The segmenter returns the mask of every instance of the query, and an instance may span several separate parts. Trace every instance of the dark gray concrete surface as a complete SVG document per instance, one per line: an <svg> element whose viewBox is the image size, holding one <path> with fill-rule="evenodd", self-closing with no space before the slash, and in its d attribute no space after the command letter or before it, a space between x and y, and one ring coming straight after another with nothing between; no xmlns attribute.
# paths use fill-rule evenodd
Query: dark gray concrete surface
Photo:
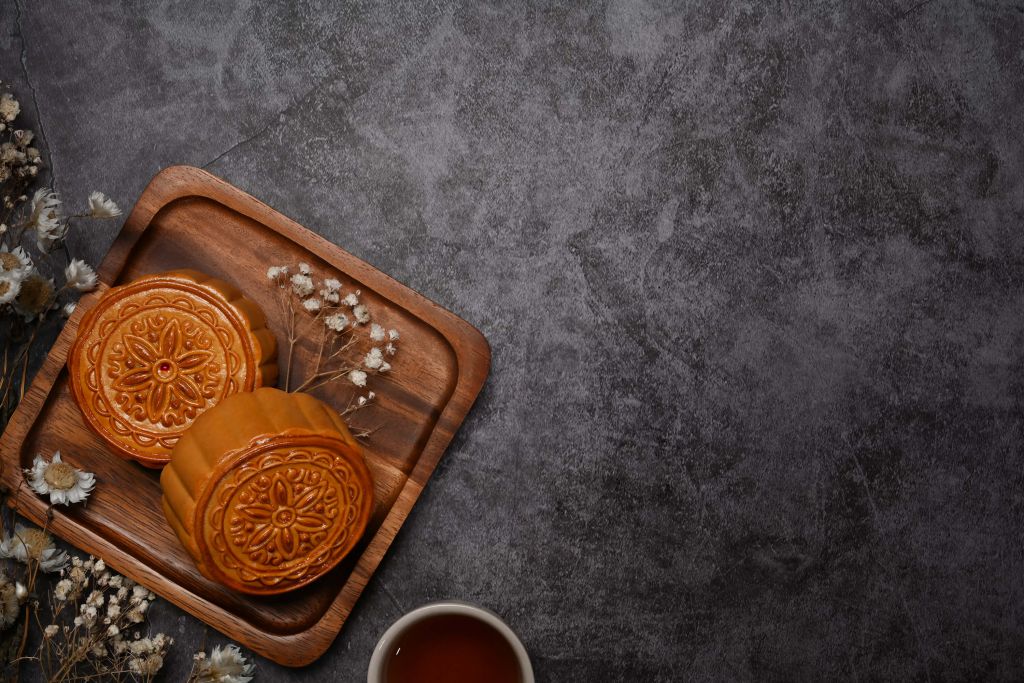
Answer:
<svg viewBox="0 0 1024 683"><path fill-rule="evenodd" d="M590 5L286 2L100 3L4 0L0 60L43 138L57 189L71 201L99 188L129 208L152 175L171 163L206 167L467 319L487 335L495 355L488 385L342 633L324 659L296 672L259 660L259 681L360 681L377 637L400 613L431 600L456 597L494 608L522 635L541 681L1024 679L1024 518L1022 408L1024 378L1024 3L956 0L822 3L614 2ZM176 637L166 680L179 680L204 632L200 623L164 603L154 621ZM108 224L74 245L95 262L105 253L120 224Z"/></svg>

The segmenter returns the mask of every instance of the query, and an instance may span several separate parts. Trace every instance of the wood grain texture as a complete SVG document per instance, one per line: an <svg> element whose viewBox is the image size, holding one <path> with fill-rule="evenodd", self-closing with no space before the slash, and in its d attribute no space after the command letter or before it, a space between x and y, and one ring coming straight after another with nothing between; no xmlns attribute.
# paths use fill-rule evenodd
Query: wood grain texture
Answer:
<svg viewBox="0 0 1024 683"><path fill-rule="evenodd" d="M198 168L171 167L158 174L146 188L99 269L101 288L81 300L0 440L0 482L12 490L11 504L36 523L44 522L48 505L24 484L22 470L37 452L62 451L69 462L96 473L99 483L87 506L55 509L50 530L84 551L105 558L109 564L245 646L281 664L300 667L317 659L335 638L481 389L489 370L490 349L482 334L463 320L234 187ZM87 428L69 390L65 362L80 320L107 288L146 274L191 267L234 284L267 313L269 326L283 341L284 314L264 273L270 264L293 264L302 259L320 274L338 273L346 286L359 288L376 321L401 330L402 343L390 374L376 378L377 406L354 417L354 427L379 428L364 448L374 481L376 505L364 538L342 564L314 585L283 596L258 598L235 593L202 577L168 525L161 510L158 473L118 458ZM315 394L339 410L354 396L348 387L333 385ZM296 350L296 370L301 377L315 356L314 340L304 340Z"/></svg>

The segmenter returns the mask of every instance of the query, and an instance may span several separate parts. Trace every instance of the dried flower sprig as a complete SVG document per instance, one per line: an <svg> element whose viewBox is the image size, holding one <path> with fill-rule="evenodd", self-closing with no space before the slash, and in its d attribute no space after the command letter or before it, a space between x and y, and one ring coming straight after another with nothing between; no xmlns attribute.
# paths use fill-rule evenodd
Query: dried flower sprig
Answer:
<svg viewBox="0 0 1024 683"><path fill-rule="evenodd" d="M338 381L346 381L358 390L367 388L372 377L389 372L393 356L397 353L400 334L395 328L388 330L372 320L372 316L358 288L345 291L342 282L335 277L319 278L308 264L299 262L294 270L285 265L269 267L266 275L279 290L281 303L286 322L287 351L284 381L285 391L312 391ZM314 335L317 345L316 357L308 376L293 385L294 350L299 341L306 332ZM369 404L375 396L372 390L355 398L341 414L345 416ZM361 434L368 436L364 429Z"/></svg>
<svg viewBox="0 0 1024 683"><path fill-rule="evenodd" d="M39 150L33 146L34 135L31 130L18 128L16 122L22 108L18 100L0 83L0 229L0 329L4 332L0 337L0 428L5 424L27 388L30 352L45 325L52 321L59 324L61 316L51 316L50 312L61 311L66 318L72 312L75 299L82 293L90 291L98 285L96 272L86 262L71 257L66 239L77 221L85 219L110 219L122 214L117 204L98 191L89 195L87 208L77 213L65 214L61 200L52 189L43 188L31 191L40 174L43 163ZM57 286L56 279L62 276L63 284Z"/></svg>
<svg viewBox="0 0 1024 683"><path fill-rule="evenodd" d="M38 662L47 681L72 681L93 679L149 681L159 672L172 639L164 634L143 637L141 630L149 608L156 596L146 588L107 569L103 559L72 557L50 596L50 623L44 626L40 622L43 638L34 660Z"/></svg>

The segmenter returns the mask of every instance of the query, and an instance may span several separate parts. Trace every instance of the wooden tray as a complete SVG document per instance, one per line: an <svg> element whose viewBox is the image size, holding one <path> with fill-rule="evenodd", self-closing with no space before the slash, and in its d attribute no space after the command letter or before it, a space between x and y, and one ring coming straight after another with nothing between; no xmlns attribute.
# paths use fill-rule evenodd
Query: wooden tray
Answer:
<svg viewBox="0 0 1024 683"><path fill-rule="evenodd" d="M99 482L87 506L57 507L50 529L84 551L104 558L108 564L252 650L286 666L304 666L322 655L338 633L485 382L491 355L485 338L468 323L248 195L198 168L171 167L158 174L146 188L98 271L102 285L97 292L84 298L60 335L0 440L0 483L12 490L11 504L26 517L42 525L48 505L24 484L22 472L36 454L61 450L70 462L96 474ZM298 263L309 262L317 273L338 272L346 287L357 286L377 322L401 330L401 345L390 374L374 378L379 404L355 414L353 421L359 427L381 427L366 444L366 457L375 480L376 508L363 540L337 570L307 588L273 598L257 598L234 593L201 577L161 513L158 473L112 455L85 424L69 390L64 362L82 316L106 289L145 274L183 267L195 268L232 283L262 306L280 342L285 340L283 311L265 274L269 265ZM317 395L339 409L348 404L353 389L340 383ZM316 351L312 339L296 349L299 376Z"/></svg>

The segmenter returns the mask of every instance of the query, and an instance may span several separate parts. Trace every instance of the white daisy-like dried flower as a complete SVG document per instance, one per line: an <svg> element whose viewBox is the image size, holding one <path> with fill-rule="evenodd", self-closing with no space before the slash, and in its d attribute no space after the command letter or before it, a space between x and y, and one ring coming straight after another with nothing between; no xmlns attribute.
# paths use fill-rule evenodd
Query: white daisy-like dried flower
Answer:
<svg viewBox="0 0 1024 683"><path fill-rule="evenodd" d="M338 292L341 288L342 284L339 280L332 278L326 278L323 283L326 290L334 292Z"/></svg>
<svg viewBox="0 0 1024 683"><path fill-rule="evenodd" d="M19 590L20 584L10 579L4 574L0 574L0 629L6 628L12 625L17 619L19 615L21 603L23 599L18 596L24 592L24 588Z"/></svg>
<svg viewBox="0 0 1024 683"><path fill-rule="evenodd" d="M225 647L217 646L213 648L208 657L197 659L196 678L197 683L247 683L253 679L254 665L248 662L237 646L229 645Z"/></svg>
<svg viewBox="0 0 1024 683"><path fill-rule="evenodd" d="M368 399L364 396L359 396L357 400L357 404L358 406L362 406L366 404L367 400Z"/></svg>
<svg viewBox="0 0 1024 683"><path fill-rule="evenodd" d="M363 362L366 367L372 369L376 369L380 368L384 361L382 352L380 348L374 347L365 355Z"/></svg>
<svg viewBox="0 0 1024 683"><path fill-rule="evenodd" d="M348 372L348 378L352 384L358 387L366 387L367 373L361 370L355 369Z"/></svg>
<svg viewBox="0 0 1024 683"><path fill-rule="evenodd" d="M275 280L282 275L287 273L282 267L276 266L272 266L268 268L266 275L269 280Z"/></svg>
<svg viewBox="0 0 1024 683"><path fill-rule="evenodd" d="M88 200L90 217L99 218L112 218L121 215L122 211L113 200L109 199L101 192L95 191L90 194Z"/></svg>
<svg viewBox="0 0 1024 683"><path fill-rule="evenodd" d="M381 363L379 369L378 367L378 372L383 373L390 371L391 367L390 363L385 361Z"/></svg>
<svg viewBox="0 0 1024 683"><path fill-rule="evenodd" d="M309 275L311 271L311 267L307 263L303 262L299 262L297 267L300 273L304 275Z"/></svg>
<svg viewBox="0 0 1024 683"><path fill-rule="evenodd" d="M350 307L354 307L359 305L359 301L358 296L354 293L349 292L343 300L346 305Z"/></svg>
<svg viewBox="0 0 1024 683"><path fill-rule="evenodd" d="M14 534L6 537L0 542L0 557L11 558L25 564L31 561L38 562L40 569L45 572L57 572L64 568L68 560L68 555L55 547L53 539L50 535L41 529L28 527L18 523L15 528Z"/></svg>
<svg viewBox="0 0 1024 683"><path fill-rule="evenodd" d="M19 114L21 110L20 104L11 93L5 92L0 97L0 119L7 122L12 122Z"/></svg>
<svg viewBox="0 0 1024 683"><path fill-rule="evenodd" d="M388 332L388 336L391 341L395 341L399 340L400 336L398 330L394 329L390 329Z"/></svg>
<svg viewBox="0 0 1024 683"><path fill-rule="evenodd" d="M324 325L329 329L336 332L341 332L348 326L349 322L348 317L341 313L337 313L324 317Z"/></svg>
<svg viewBox="0 0 1024 683"><path fill-rule="evenodd" d="M310 312L316 312L320 310L322 305L319 299L314 298L311 298L303 300L302 304L305 309Z"/></svg>
<svg viewBox="0 0 1024 683"><path fill-rule="evenodd" d="M385 336L385 331L383 327L377 323L373 323L370 331L370 335L371 340L376 341L380 341L384 340Z"/></svg>
<svg viewBox="0 0 1024 683"><path fill-rule="evenodd" d="M15 307L26 320L30 320L49 310L53 302L55 291L53 280L42 276L38 271L32 271L22 282L17 297L14 302Z"/></svg>
<svg viewBox="0 0 1024 683"><path fill-rule="evenodd" d="M92 569L93 573L96 574L103 572L106 568L105 561L101 558L97 558L94 562Z"/></svg>
<svg viewBox="0 0 1024 683"><path fill-rule="evenodd" d="M59 631L59 627L55 624L51 624L46 626L43 632L45 639L51 639L56 636Z"/></svg>
<svg viewBox="0 0 1024 683"><path fill-rule="evenodd" d="M20 292L21 286L21 280L8 277L5 273L0 273L0 305L6 304L10 303L16 299Z"/></svg>
<svg viewBox="0 0 1024 683"><path fill-rule="evenodd" d="M65 317L70 318L74 312L77 306L77 302L69 302L64 305L62 309L62 313Z"/></svg>
<svg viewBox="0 0 1024 683"><path fill-rule="evenodd" d="M365 305L360 304L354 307L352 310L353 315L358 323L364 324L370 321L371 317L367 308Z"/></svg>
<svg viewBox="0 0 1024 683"><path fill-rule="evenodd" d="M52 459L49 463L39 453L35 456L32 467L24 472L31 488L39 495L48 496L51 504L65 506L81 502L87 499L95 485L95 476L91 473L82 471L62 461L60 450L54 452Z"/></svg>
<svg viewBox="0 0 1024 683"><path fill-rule="evenodd" d="M24 248L19 246L9 250L5 243L0 246L0 272L14 278L21 278L31 272L33 265L31 258Z"/></svg>
<svg viewBox="0 0 1024 683"><path fill-rule="evenodd" d="M394 344L389 342L384 348L385 352L389 355L393 355L396 353L397 349Z"/></svg>
<svg viewBox="0 0 1024 683"><path fill-rule="evenodd" d="M306 297L312 294L314 290L314 284L311 277L306 274L299 273L292 276L290 279L294 293L300 297Z"/></svg>
<svg viewBox="0 0 1024 683"><path fill-rule="evenodd" d="M51 190L43 188L37 191L33 197L27 227L35 231L37 235L36 242L40 251L48 253L54 244L64 236L64 230L60 223L61 217L59 210L61 202L57 195Z"/></svg>
<svg viewBox="0 0 1024 683"><path fill-rule="evenodd" d="M97 284L97 276L94 270L84 261L80 259L73 259L65 269L66 286L82 292L89 292L96 288Z"/></svg>

